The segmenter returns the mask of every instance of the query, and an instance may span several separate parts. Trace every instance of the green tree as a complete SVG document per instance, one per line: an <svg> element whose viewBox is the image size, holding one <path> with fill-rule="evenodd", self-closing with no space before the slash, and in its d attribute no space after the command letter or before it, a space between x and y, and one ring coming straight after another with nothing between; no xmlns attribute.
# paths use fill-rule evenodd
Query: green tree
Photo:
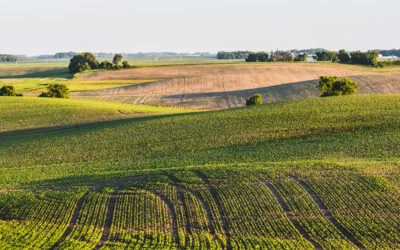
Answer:
<svg viewBox="0 0 400 250"><path fill-rule="evenodd" d="M355 94L358 89L358 87L356 81L350 80L346 78L339 78L336 76L321 76L319 82L318 88L320 92L321 97L332 96L351 95Z"/></svg>
<svg viewBox="0 0 400 250"><path fill-rule="evenodd" d="M304 53L302 54L298 54L294 59L294 61L306 61L308 56L306 55L308 54Z"/></svg>
<svg viewBox="0 0 400 250"><path fill-rule="evenodd" d="M374 66L374 67L378 66L378 61L379 53L376 51L364 52L358 51L354 51L352 52L351 53L351 63L356 64L367 65Z"/></svg>
<svg viewBox="0 0 400 250"><path fill-rule="evenodd" d="M268 55L266 52L258 52L257 55L257 60L261 62L265 62L267 61L269 56Z"/></svg>
<svg viewBox="0 0 400 250"><path fill-rule="evenodd" d="M337 60L337 52L331 51L324 51L320 52L316 52L316 56L314 58L318 61L329 61L336 62Z"/></svg>
<svg viewBox="0 0 400 250"><path fill-rule="evenodd" d="M338 54L338 58L341 63L346 63L350 62L350 57L348 53L347 54L346 50L342 49L343 50L340 50Z"/></svg>
<svg viewBox="0 0 400 250"><path fill-rule="evenodd" d="M113 64L110 62L106 60L102 62L99 64L99 69L111 69L113 68Z"/></svg>
<svg viewBox="0 0 400 250"><path fill-rule="evenodd" d="M115 54L114 58L113 59L113 63L115 67L119 67L118 66L122 59L122 55L120 54Z"/></svg>
<svg viewBox="0 0 400 250"><path fill-rule="evenodd" d="M247 58L246 57L246 62L256 62L257 60L257 54L252 52L250 53L249 54Z"/></svg>
<svg viewBox="0 0 400 250"><path fill-rule="evenodd" d="M46 97L63 98L68 98L70 90L69 91L68 87L62 84L50 84L47 88L48 92L44 92L38 96L41 97Z"/></svg>
<svg viewBox="0 0 400 250"><path fill-rule="evenodd" d="M230 59L235 59L236 57L235 58L235 53L233 52L229 52L221 51L217 53L217 59L221 60Z"/></svg>
<svg viewBox="0 0 400 250"><path fill-rule="evenodd" d="M246 102L246 104L247 106L252 105L256 105L261 104L263 103L262 99L261 94L254 94L254 95L248 98Z"/></svg>
<svg viewBox="0 0 400 250"><path fill-rule="evenodd" d="M95 56L92 53L88 52L84 52L74 56L71 58L69 66L68 66L70 73L74 73L81 72L87 70L93 69L97 69L99 65L99 63Z"/></svg>
<svg viewBox="0 0 400 250"><path fill-rule="evenodd" d="M126 69L133 68L133 66L132 66L127 62L129 61L123 61L122 64L122 68Z"/></svg>
<svg viewBox="0 0 400 250"><path fill-rule="evenodd" d="M15 87L10 85L5 85L7 86L3 86L0 90L0 96L17 96L17 93Z"/></svg>

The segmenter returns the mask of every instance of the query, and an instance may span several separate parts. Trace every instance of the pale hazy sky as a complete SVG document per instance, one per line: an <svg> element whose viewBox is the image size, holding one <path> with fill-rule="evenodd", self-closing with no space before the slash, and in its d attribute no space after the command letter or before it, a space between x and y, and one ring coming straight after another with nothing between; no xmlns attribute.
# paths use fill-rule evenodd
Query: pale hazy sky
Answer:
<svg viewBox="0 0 400 250"><path fill-rule="evenodd" d="M206 51L215 52L219 50L261 50L323 47L334 50L345 48L350 50L359 49L364 50L378 48L400 48L400 0L228 0L54 0L0 0L0 53L26 54L30 55L47 54L63 51L122 52L139 52L162 51L189 52Z"/></svg>

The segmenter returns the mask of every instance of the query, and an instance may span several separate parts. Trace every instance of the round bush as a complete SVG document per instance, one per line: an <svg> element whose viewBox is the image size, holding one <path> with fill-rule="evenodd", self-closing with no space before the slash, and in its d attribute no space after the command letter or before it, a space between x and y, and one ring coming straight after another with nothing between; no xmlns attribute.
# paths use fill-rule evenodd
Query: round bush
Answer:
<svg viewBox="0 0 400 250"><path fill-rule="evenodd" d="M261 104L263 103L262 99L261 94L254 94L254 95L247 99L246 104L247 105L256 105Z"/></svg>
<svg viewBox="0 0 400 250"><path fill-rule="evenodd" d="M68 98L70 90L65 85L61 84L50 84L47 88L48 92L43 92L43 93L38 96L40 97L45 97L64 98Z"/></svg>
<svg viewBox="0 0 400 250"><path fill-rule="evenodd" d="M318 88L322 97L332 96L351 95L355 94L357 92L358 88L356 81L350 80L346 78L339 78L336 76L321 76L319 82Z"/></svg>
<svg viewBox="0 0 400 250"><path fill-rule="evenodd" d="M8 85L10 86L3 86L0 90L0 96L16 96L17 94L16 90L14 86Z"/></svg>

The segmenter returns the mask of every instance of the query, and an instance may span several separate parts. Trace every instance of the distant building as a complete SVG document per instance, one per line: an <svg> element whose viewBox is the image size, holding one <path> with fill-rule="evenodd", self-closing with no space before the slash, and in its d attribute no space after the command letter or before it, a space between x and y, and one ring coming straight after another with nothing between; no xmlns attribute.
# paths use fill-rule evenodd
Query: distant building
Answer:
<svg viewBox="0 0 400 250"><path fill-rule="evenodd" d="M384 56L380 54L379 53L379 58L377 59L382 60L399 60L400 58L396 56Z"/></svg>

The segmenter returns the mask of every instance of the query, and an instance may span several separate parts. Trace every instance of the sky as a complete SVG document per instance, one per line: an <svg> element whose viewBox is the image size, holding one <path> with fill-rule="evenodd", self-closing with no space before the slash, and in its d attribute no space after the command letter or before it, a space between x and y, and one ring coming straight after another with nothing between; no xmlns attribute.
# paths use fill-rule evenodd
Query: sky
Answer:
<svg viewBox="0 0 400 250"><path fill-rule="evenodd" d="M178 52L210 52L239 50L268 51L272 49L292 49L315 48L358 50L400 48L400 0L247 0L111 0L0 0L0 53L34 55L70 51L113 52L124 52L128 53L169 51Z"/></svg>

